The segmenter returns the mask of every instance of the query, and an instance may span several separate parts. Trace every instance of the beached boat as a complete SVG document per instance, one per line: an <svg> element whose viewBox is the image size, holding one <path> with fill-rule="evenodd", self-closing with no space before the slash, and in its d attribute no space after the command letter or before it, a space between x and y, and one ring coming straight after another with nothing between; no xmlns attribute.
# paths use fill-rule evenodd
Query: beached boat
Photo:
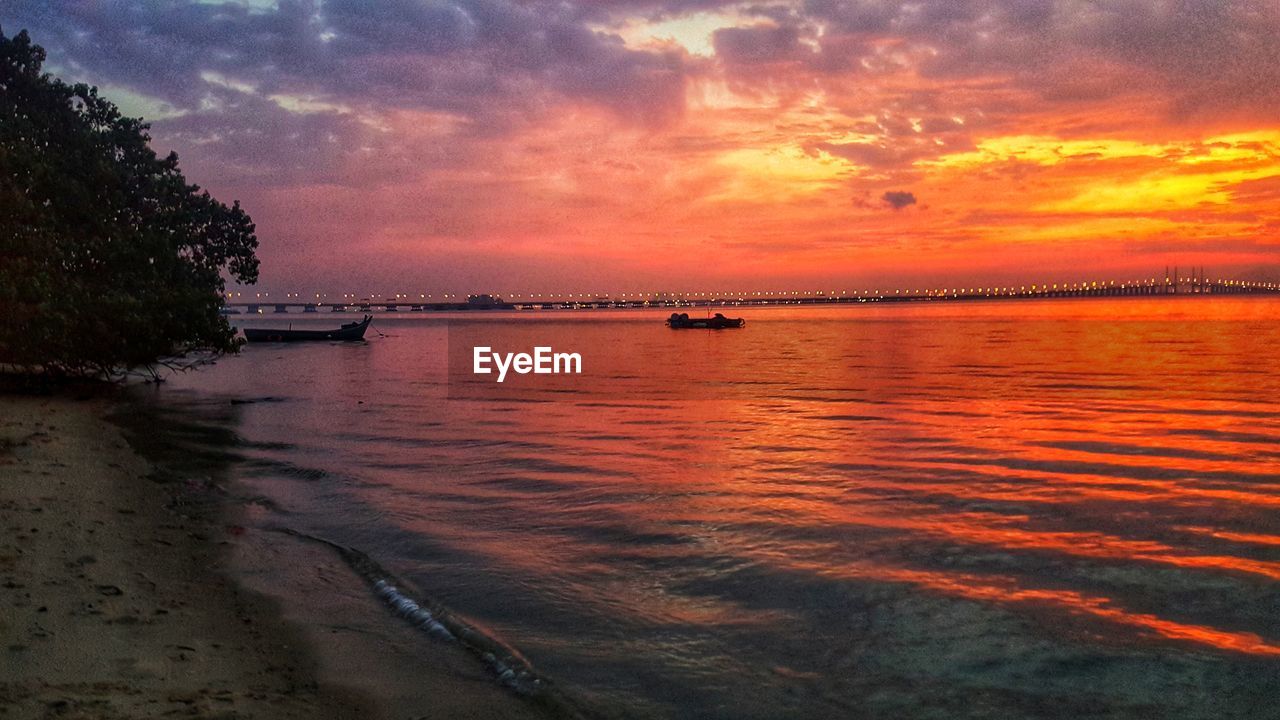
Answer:
<svg viewBox="0 0 1280 720"><path fill-rule="evenodd" d="M741 318L728 318L717 312L713 317L705 318L690 318L687 313L672 313L665 324L674 329L715 329L740 328L745 325L745 320Z"/></svg>
<svg viewBox="0 0 1280 720"><path fill-rule="evenodd" d="M245 339L250 342L285 342L308 341L361 341L373 318L367 314L361 321L345 324L335 330L307 330L244 328Z"/></svg>

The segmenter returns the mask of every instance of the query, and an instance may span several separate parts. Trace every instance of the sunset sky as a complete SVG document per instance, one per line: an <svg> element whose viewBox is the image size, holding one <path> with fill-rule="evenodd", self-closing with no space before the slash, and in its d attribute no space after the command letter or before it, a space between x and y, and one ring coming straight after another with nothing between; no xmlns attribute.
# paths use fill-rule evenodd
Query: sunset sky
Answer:
<svg viewBox="0 0 1280 720"><path fill-rule="evenodd" d="M1280 4L1186 0L915 2L864 0L720 2L713 0L448 0L217 2L8 0L0 8L0 25L8 36L25 27L50 54L47 69L65 79L95 83L126 112L150 120L157 151L177 150L187 176L225 201L239 199L258 223L263 289L275 292L639 292L655 290L760 290L1147 277L1172 264L1208 266L1210 273L1280 280Z"/></svg>

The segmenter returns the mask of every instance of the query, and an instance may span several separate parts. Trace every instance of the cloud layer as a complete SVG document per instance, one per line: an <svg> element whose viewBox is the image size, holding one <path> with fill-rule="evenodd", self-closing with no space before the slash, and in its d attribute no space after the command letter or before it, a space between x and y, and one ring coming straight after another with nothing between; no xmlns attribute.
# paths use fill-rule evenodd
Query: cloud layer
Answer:
<svg viewBox="0 0 1280 720"><path fill-rule="evenodd" d="M11 0L0 11L6 34L26 27L49 52L51 70L66 78L94 82L131 112L151 117L156 145L178 150L188 175L221 195L244 199L263 235L263 284L340 290L324 268L347 256L367 258L366 280L446 290L620 290L702 283L833 282L867 277L1000 279L1035 268L1124 273L1172 261L1245 269L1274 264L1280 143L1280 7L1246 2L1141 0L1123 2L806 0L797 2L428 0L235 2ZM716 269L676 267L661 258L713 249L733 260ZM929 198L929 212L893 212L915 203L916 194Z"/></svg>

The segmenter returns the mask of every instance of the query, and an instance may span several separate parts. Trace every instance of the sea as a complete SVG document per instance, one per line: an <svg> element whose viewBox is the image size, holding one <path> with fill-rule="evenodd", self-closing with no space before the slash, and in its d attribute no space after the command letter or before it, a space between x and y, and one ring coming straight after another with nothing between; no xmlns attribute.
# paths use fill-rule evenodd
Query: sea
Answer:
<svg viewBox="0 0 1280 720"><path fill-rule="evenodd" d="M365 658L392 657L400 670L450 651L472 630L519 659L505 668L477 651L471 682L492 682L519 696L504 670L532 673L580 716L611 718L1278 718L1280 703L1280 298L1179 297L716 308L748 322L740 330L671 330L663 325L671 309L378 314L363 343L253 344L208 366L133 393L151 433L180 443L186 457L218 460L216 487L252 505L236 534L319 538L363 561L323 578L324 593L308 592L307 563L276 562L279 582L258 582L285 605L303 604L319 632L371 646ZM475 375L470 364L477 346L579 353L581 374ZM333 328L353 315L325 313L231 317L241 327ZM423 610L469 630L430 634L384 591L389 584ZM376 631L354 631L340 617L359 610L389 617Z"/></svg>

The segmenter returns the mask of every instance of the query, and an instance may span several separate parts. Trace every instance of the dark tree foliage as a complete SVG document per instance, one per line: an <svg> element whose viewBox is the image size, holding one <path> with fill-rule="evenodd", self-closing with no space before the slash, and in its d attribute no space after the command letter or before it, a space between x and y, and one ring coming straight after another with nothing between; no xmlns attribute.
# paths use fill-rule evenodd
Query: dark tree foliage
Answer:
<svg viewBox="0 0 1280 720"><path fill-rule="evenodd" d="M194 351L229 352L237 347L234 332L219 313L224 301L224 271L240 283L257 281L255 225L237 203L229 208L183 178L175 153L159 159L149 147L148 124L124 116L93 87L82 84L69 85L40 71L46 53L23 31L9 39L0 30L0 363L26 371L62 375L114 375L126 369L149 368Z"/></svg>

